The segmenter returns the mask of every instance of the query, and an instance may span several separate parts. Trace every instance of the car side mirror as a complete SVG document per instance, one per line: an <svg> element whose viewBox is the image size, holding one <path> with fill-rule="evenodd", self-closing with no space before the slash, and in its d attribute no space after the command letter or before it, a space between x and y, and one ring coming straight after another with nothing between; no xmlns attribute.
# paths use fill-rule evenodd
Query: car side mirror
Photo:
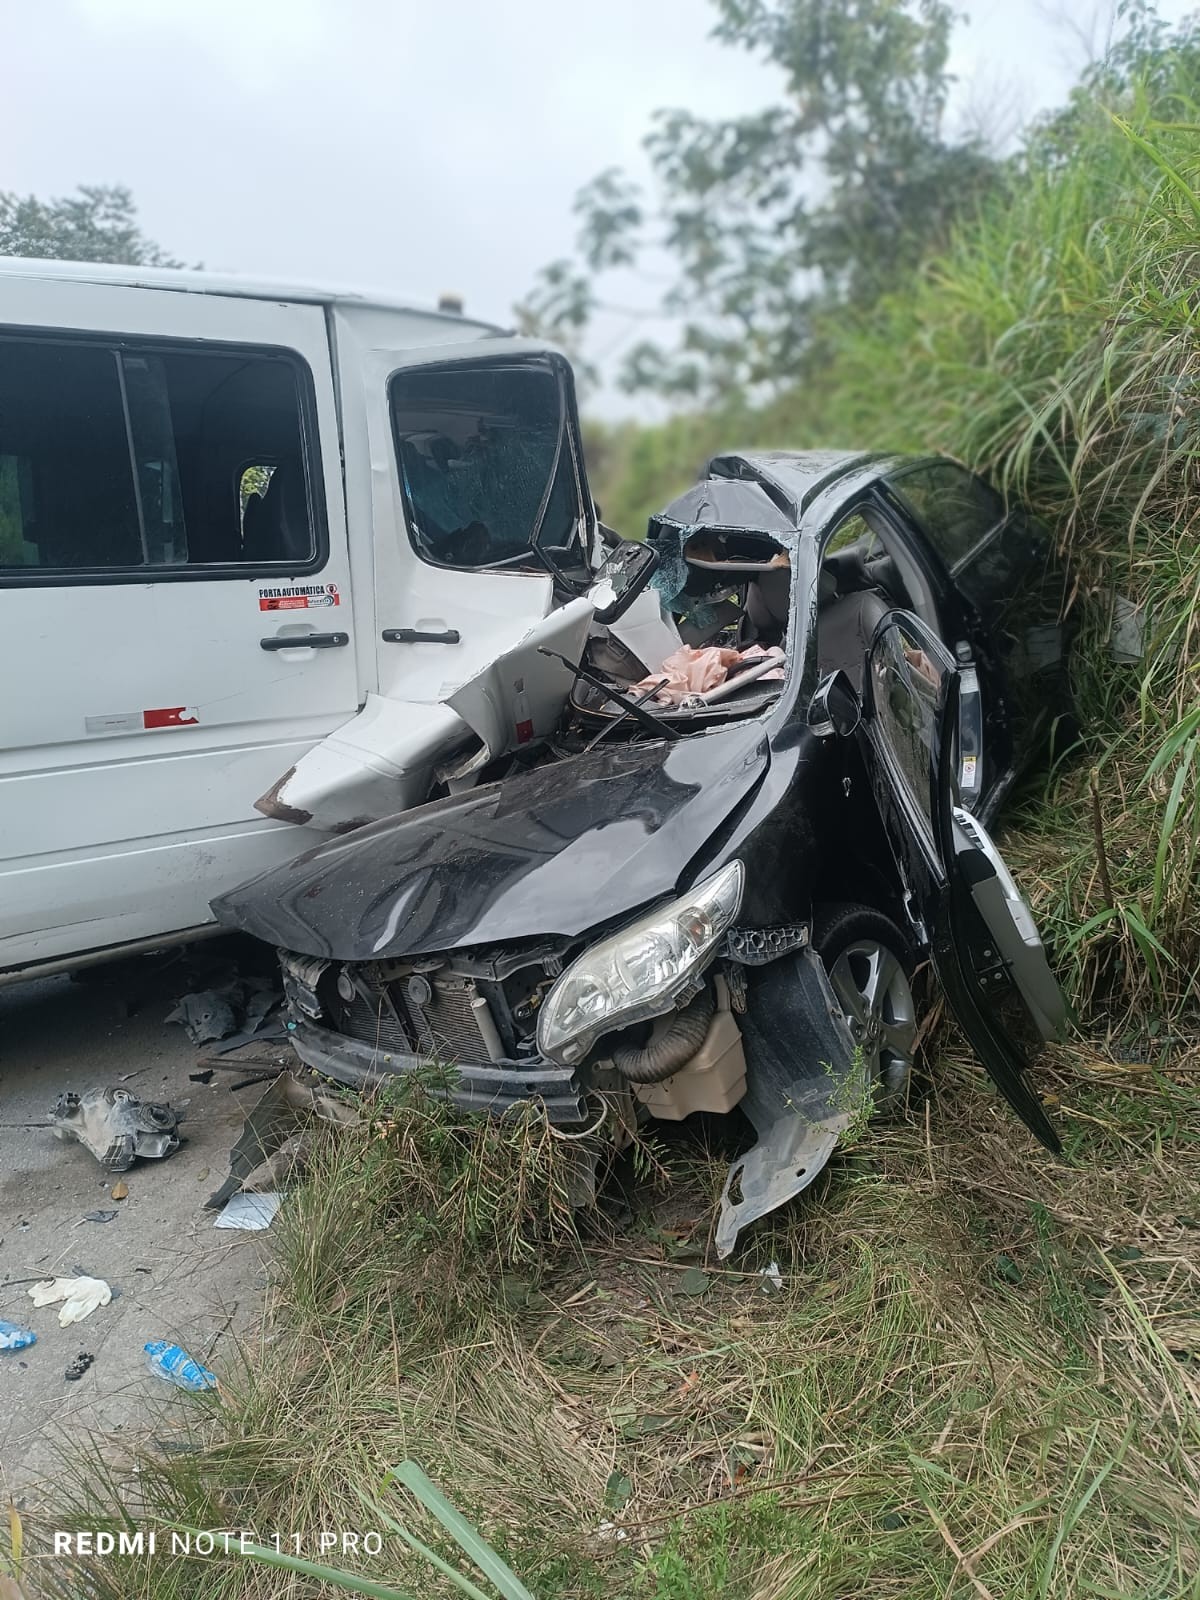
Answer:
<svg viewBox="0 0 1200 1600"><path fill-rule="evenodd" d="M834 736L844 737L853 733L860 724L862 712L861 702L847 674L838 669L822 679L811 700L808 715L808 724L813 733L822 739Z"/></svg>
<svg viewBox="0 0 1200 1600"><path fill-rule="evenodd" d="M596 574L588 595L594 607L594 619L602 624L607 624L618 620L642 591L659 563L659 552L651 545L635 541L621 540L606 558Z"/></svg>

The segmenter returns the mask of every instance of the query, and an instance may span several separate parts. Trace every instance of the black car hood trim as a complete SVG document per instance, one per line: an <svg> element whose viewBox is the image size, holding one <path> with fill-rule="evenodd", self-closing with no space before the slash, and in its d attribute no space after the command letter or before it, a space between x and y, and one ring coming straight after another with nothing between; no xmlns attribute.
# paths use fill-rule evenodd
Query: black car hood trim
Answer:
<svg viewBox="0 0 1200 1600"><path fill-rule="evenodd" d="M318 847L212 901L218 921L299 953L348 961L384 959L550 935L574 938L675 891L686 868L728 816L760 784L769 766L769 747L763 726L754 722L673 741L612 745L400 814Z"/></svg>

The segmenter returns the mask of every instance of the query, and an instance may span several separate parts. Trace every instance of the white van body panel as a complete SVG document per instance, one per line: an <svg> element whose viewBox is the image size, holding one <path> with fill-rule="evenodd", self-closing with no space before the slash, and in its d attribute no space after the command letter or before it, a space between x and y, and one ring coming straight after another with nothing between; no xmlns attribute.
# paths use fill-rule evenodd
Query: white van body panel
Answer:
<svg viewBox="0 0 1200 1600"><path fill-rule="evenodd" d="M334 315L345 416L362 415L362 431L347 426L347 492L363 480L350 470L351 452L369 460L372 576L369 582L377 613L371 632L377 653L376 686L385 706L368 699L353 728L341 729L284 775L269 797L269 808L327 829L341 829L402 809L424 797L430 772L463 746L471 730L445 709L460 690L524 644L530 674L551 672L563 697L562 672L535 655L538 643L549 642L534 632L554 606L553 583L548 573L450 570L421 561L408 538L394 440L386 400L389 381L404 368L478 359L484 348L477 343L411 345L403 351L388 343L389 323L379 312L338 305ZM456 643L383 641L384 630L459 634ZM506 339L499 350L508 357L545 350L533 341ZM390 794L380 780L384 772L396 773L399 786ZM359 593L369 580L358 577Z"/></svg>
<svg viewBox="0 0 1200 1600"><path fill-rule="evenodd" d="M0 339L168 343L179 350L240 346L289 352L311 376L308 451L312 492L321 500L328 545L318 564L295 574L214 576L149 567L90 576L16 569L0 581L0 970L22 971L59 958L178 934L210 922L209 900L224 889L320 841L322 831L271 820L254 809L254 801L377 695L437 703L447 667L379 643L379 631L416 614L468 618L460 603L471 593L480 621L478 653L497 610L497 575L449 573L419 563L404 534L382 375L423 347L484 339L496 330L462 319L329 294L165 271L6 262L0 269ZM550 604L548 579L506 575L500 582L523 619L544 615ZM350 636L346 647L264 649L261 641L335 630ZM295 586L314 591L297 609L265 610L262 590Z"/></svg>

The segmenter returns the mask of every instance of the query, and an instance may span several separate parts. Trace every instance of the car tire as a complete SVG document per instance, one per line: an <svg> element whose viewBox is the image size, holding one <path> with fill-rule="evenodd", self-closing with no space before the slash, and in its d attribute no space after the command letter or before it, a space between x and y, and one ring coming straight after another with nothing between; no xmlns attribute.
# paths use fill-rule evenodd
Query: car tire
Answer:
<svg viewBox="0 0 1200 1600"><path fill-rule="evenodd" d="M886 914L865 905L840 903L819 906L814 916L811 945L820 957L857 1044L864 1049L872 1075L875 1110L885 1112L903 1109L908 1099L918 1027L918 1006L913 980L918 955L910 937Z"/></svg>

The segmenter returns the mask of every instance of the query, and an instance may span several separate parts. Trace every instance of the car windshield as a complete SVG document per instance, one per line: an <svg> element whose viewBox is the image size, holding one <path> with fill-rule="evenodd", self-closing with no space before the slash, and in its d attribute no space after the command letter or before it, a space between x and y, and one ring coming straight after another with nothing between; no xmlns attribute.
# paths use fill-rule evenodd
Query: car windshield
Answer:
<svg viewBox="0 0 1200 1600"><path fill-rule="evenodd" d="M390 401L410 538L419 556L436 565L472 569L498 566L543 567L531 545L544 496L554 474L537 543L556 563L577 568L583 564L580 491L556 374L548 360L522 363L460 364L402 372L391 380Z"/></svg>

